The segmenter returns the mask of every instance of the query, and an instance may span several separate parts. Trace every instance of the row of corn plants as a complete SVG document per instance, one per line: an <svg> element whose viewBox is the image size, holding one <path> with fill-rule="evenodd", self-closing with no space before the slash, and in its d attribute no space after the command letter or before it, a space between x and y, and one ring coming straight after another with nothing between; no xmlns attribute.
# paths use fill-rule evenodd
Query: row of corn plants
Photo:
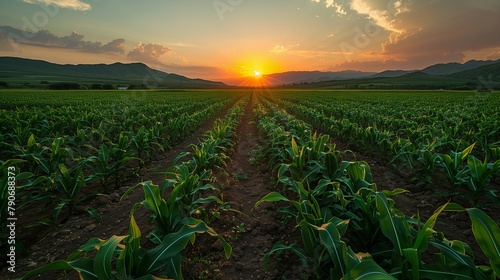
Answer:
<svg viewBox="0 0 500 280"><path fill-rule="evenodd" d="M296 116L309 122L317 129L335 136L355 146L389 159L395 168L406 171L412 180L419 185L433 188L436 171L444 174L450 183L450 190L442 194L448 197L460 196L469 200L475 206L500 203L497 190L490 185L494 177L500 175L500 129L498 125L500 118L497 111L487 118L484 112L476 118L474 110L491 109L492 105L480 103L466 110L449 112L450 108L443 108L443 102L435 98L444 93L423 93L422 97L414 93L407 93L404 97L409 100L400 100L397 92L385 96L378 93L372 93L373 96L365 96L359 101L342 99L334 94L317 93L311 96L292 95L267 98L279 103ZM459 100L458 96L444 96L450 100ZM409 102L413 102L418 105L407 108ZM435 102L434 107L428 102ZM431 97L430 101L423 98ZM490 97L496 102L496 97ZM392 102L389 107L388 101ZM463 108L453 108L459 110Z"/></svg>
<svg viewBox="0 0 500 280"><path fill-rule="evenodd" d="M127 180L138 175L142 167L153 159L156 154L178 143L190 135L207 119L214 115L230 102L236 100L237 96L219 95L212 93L195 93L191 95L171 93L151 92L144 100L134 101L121 101L111 93L75 92L51 96L50 92L24 92L16 96L9 96L11 103L2 103L0 111L1 132L0 137L0 163L4 167L1 174L2 182L7 178L7 168L15 168L17 176L15 210L29 212L32 204L43 205L52 216L41 220L29 226L47 225L55 226L71 214L77 205L118 188ZM0 235L6 235L7 214L3 208L0 218L1 230ZM5 252L8 245L7 240L2 238L0 242L0 251ZM99 219L96 209L86 208L89 214ZM8 197L1 196L0 201L2 205L8 202ZM7 193L7 184L1 184L2 193ZM33 100L40 96L43 100ZM42 102L52 102L51 106ZM207 95L213 100L206 100ZM140 112L141 108L148 111ZM93 99L86 94L93 95Z"/></svg>
<svg viewBox="0 0 500 280"><path fill-rule="evenodd" d="M478 208L463 208L456 204L448 203L438 208L433 215L424 221L417 215L407 216L397 209L391 197L406 191L401 189L391 191L379 190L373 181L369 165L362 161L343 161L341 152L337 151L327 135L313 134L309 125L278 109L264 100L256 112L259 117L259 129L269 141L264 148L266 155L277 174L277 179L283 187L282 191L271 192L256 203L277 202L286 203L277 211L294 220L301 237L301 243L285 244L278 242L266 256L266 261L273 255L278 255L286 251L294 252L305 266L310 268L317 279L493 279L500 276L500 231L497 224ZM441 211L467 211L472 222L472 231L483 252L490 259L490 264L475 265L473 252L467 244L458 240L447 240L443 232L437 232L434 228Z"/></svg>
<svg viewBox="0 0 500 280"><path fill-rule="evenodd" d="M191 145L192 151L180 154L166 173L167 177L161 185L156 185L149 181L136 185L143 188L145 199L132 208L128 236L113 236L107 240L92 238L66 259L54 262L27 273L22 279L26 279L47 271L56 270L75 270L82 279L183 279L181 266L182 262L182 252L189 243L195 244L196 234L207 233L219 239L223 245L226 258L230 257L232 249L228 243L208 225L217 214L208 212L205 206L211 203L226 205L219 196L207 193L220 193L219 189L212 185L215 179L212 175L213 170L222 169L234 144L236 127L243 110L243 105L248 101L247 97L237 102L224 118L216 120L212 129L206 132L203 139L199 143ZM155 247L149 249L141 247L141 232L134 219L134 213L139 206L143 206L152 213L149 220L155 224L155 229L146 236ZM95 256L89 254L97 249ZM125 195L134 190L132 187Z"/></svg>
<svg viewBox="0 0 500 280"><path fill-rule="evenodd" d="M28 170L33 175L32 182L17 190L18 194L22 201L19 210L35 202L48 202L55 205L53 219L56 222L62 209L68 205L70 214L75 205L91 196L96 196L96 192L84 196L80 195L81 191L94 181L99 181L102 187L102 192L107 193L113 188L119 188L124 181L139 174L141 167L150 162L154 154L163 151L162 134L156 129L160 125L156 123L154 128L147 129L143 126L136 132L121 132L116 143L105 139L96 147L84 144L88 151L82 154L81 149L71 148L71 144L67 144L69 137L56 137L48 147L43 140L38 142L32 134L23 146L14 145L16 153L13 159L22 159L16 162L21 170ZM175 126L168 125L160 129L164 130L172 130L178 133L176 142L186 137L207 118L217 113L226 102L216 103L190 115L184 114L175 119ZM183 133L177 128L182 127L190 127ZM89 138L81 140L82 143L89 143Z"/></svg>

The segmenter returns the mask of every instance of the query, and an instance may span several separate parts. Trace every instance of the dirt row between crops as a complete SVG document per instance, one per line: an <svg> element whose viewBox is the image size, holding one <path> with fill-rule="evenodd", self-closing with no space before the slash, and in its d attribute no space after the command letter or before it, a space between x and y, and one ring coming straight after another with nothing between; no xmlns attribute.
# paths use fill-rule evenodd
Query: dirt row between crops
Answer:
<svg viewBox="0 0 500 280"><path fill-rule="evenodd" d="M228 241L233 248L232 256L228 259L224 258L221 245L217 242L210 246L205 245L213 243L213 239L206 236L196 241L200 246L191 249L189 271L184 271L188 279L280 279L298 279L300 274L303 269L297 260L290 260L288 254L278 263L274 257L270 259L268 267L264 267L264 254L270 251L274 243L280 241L287 244L291 241L297 242L298 235L291 229L289 224L283 224L275 204L269 203L264 203L255 208L255 203L261 198L275 189L275 179L267 166L259 162L253 161L255 151L264 143L264 139L258 134L257 121L253 113L256 97L255 92L246 107L237 130L237 143L226 167L227 176L222 173L218 173L218 187L222 190L224 201L230 202L231 208L239 212L229 211L223 213L220 219L211 226ZM195 257L205 256L201 259Z"/></svg>
<svg viewBox="0 0 500 280"><path fill-rule="evenodd" d="M140 178L132 179L123 185L120 189L112 191L110 195L103 195L96 198L87 205L78 205L75 213L56 229L40 226L33 228L23 229L19 238L26 246L27 256L18 260L16 264L16 273L7 272L3 267L0 279L11 279L20 277L29 271L44 265L55 260L64 260L79 247L93 237L98 237L102 239L107 239L114 235L127 235L130 218L130 212L134 204L140 202L144 199L142 188L137 188L121 201L119 197L130 188L141 182L150 180L155 184L161 184L165 176L158 173L170 167L174 159L182 152L191 151L188 145L198 142L206 131L212 128L214 121L218 118L223 118L238 100L235 100L223 108L216 116L209 119L191 136L164 153L156 155L156 159L150 164L141 170ZM44 213L43 205L39 205L38 208L29 208L19 214L18 219L18 224L20 228L30 223L36 222L39 218L32 213ZM139 207L134 216L139 227L144 235L152 230L155 225L148 225L147 220L150 215L143 207ZM77 273L71 272L66 274L62 273L44 273L37 279L78 279ZM91 217L83 210L88 207L94 207L102 218L103 224Z"/></svg>

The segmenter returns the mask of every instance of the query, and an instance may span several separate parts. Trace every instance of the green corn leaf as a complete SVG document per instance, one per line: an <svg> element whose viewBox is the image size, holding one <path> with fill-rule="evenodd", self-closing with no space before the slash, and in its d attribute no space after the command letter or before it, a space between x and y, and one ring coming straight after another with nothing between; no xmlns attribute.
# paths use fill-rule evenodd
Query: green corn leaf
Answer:
<svg viewBox="0 0 500 280"><path fill-rule="evenodd" d="M96 209L92 208L86 208L85 210L89 215L89 216L93 218L97 221L102 224L103 223L102 219L100 215L97 211Z"/></svg>
<svg viewBox="0 0 500 280"><path fill-rule="evenodd" d="M372 259L364 259L343 277L342 280L397 280L390 275L383 269Z"/></svg>
<svg viewBox="0 0 500 280"><path fill-rule="evenodd" d="M304 267L308 267L310 266L309 261L309 259L305 253L300 249L296 243L293 243L289 245L285 245L279 242L278 242L273 245L273 246L270 252L269 252L264 255L264 265L267 269L267 266L269 261L269 257L273 254L278 253L282 251L289 250L293 251L299 258L299 259Z"/></svg>
<svg viewBox="0 0 500 280"><path fill-rule="evenodd" d="M107 241L103 240L100 240L99 238L95 237L96 238L92 238L85 243L85 244L81 246L76 250L65 260L70 261L71 261L83 253L85 254L89 252L101 248L99 247Z"/></svg>
<svg viewBox="0 0 500 280"><path fill-rule="evenodd" d="M476 280L474 274L466 267L458 268L460 267L447 268L440 265L431 265L419 269L420 278L427 279L453 280Z"/></svg>
<svg viewBox="0 0 500 280"><path fill-rule="evenodd" d="M53 262L36 269L31 271L27 273L22 277L20 279L22 280L37 276L42 273L50 271L65 270L75 270L75 268L68 262L63 260L60 260ZM98 279L96 275L95 279Z"/></svg>
<svg viewBox="0 0 500 280"><path fill-rule="evenodd" d="M167 273L167 275L175 275L179 276L175 279L179 280L183 280L183 276L181 270L182 256L181 254L177 254L171 259L167 262L165 264L165 270Z"/></svg>
<svg viewBox="0 0 500 280"><path fill-rule="evenodd" d="M463 162L468 156L472 151L475 145L475 143L472 144L463 150L460 154L461 154L460 157L461 162Z"/></svg>
<svg viewBox="0 0 500 280"><path fill-rule="evenodd" d="M65 199L61 199L61 203L60 201L54 208L53 213L53 221L57 223L59 221L57 221L62 210L66 204L70 202L70 201Z"/></svg>
<svg viewBox="0 0 500 280"><path fill-rule="evenodd" d="M347 271L350 271L357 265L362 261L362 256L356 254L351 248L352 247L347 247L345 262ZM370 258L372 257L368 254L365 255L369 256Z"/></svg>
<svg viewBox="0 0 500 280"><path fill-rule="evenodd" d="M156 216L158 226L162 227L162 230L167 230L167 225L169 225L168 220L168 214L170 213L167 208L167 205L164 199L160 195L159 186L151 184L151 180L147 182L143 183L143 188L145 195L145 199L143 202L144 205L153 212Z"/></svg>
<svg viewBox="0 0 500 280"><path fill-rule="evenodd" d="M430 242L432 245L439 249L441 253L443 253L450 260L458 263L465 266L474 267L474 264L472 258L458 251L453 248L448 244L447 244L442 241L435 239L431 239Z"/></svg>
<svg viewBox="0 0 500 280"><path fill-rule="evenodd" d="M443 211L452 211L456 212L465 211L465 208L460 205L456 203L447 203Z"/></svg>
<svg viewBox="0 0 500 280"><path fill-rule="evenodd" d="M131 216L129 227L129 234L125 241L125 248L120 255L117 261L117 269L122 278L131 277L133 267L138 264L139 258L141 233L139 228L136 223L134 216Z"/></svg>
<svg viewBox="0 0 500 280"><path fill-rule="evenodd" d="M477 242L485 255L487 256L490 261L490 264L496 276L500 278L500 230L498 225L487 215L479 209L475 208L470 208L466 210L472 222L472 230Z"/></svg>
<svg viewBox="0 0 500 280"><path fill-rule="evenodd" d="M420 258L417 249L411 248L403 248L403 253L407 260L411 265L412 271L412 275L413 279L420 279L419 274Z"/></svg>
<svg viewBox="0 0 500 280"><path fill-rule="evenodd" d="M37 276L42 273L50 271L54 271L69 270L76 271L80 275L80 279L87 280L100 280L97 275L93 270L93 260L91 260L86 258L82 258L77 260L69 262L68 261L60 260L53 262L31 271L27 273L20 279L22 280L31 278Z"/></svg>
<svg viewBox="0 0 500 280"><path fill-rule="evenodd" d="M313 254L315 247L316 249L317 243L317 238L314 234L313 230L310 226L306 225L304 225L300 227L301 236L303 244L305 249L309 254Z"/></svg>
<svg viewBox="0 0 500 280"><path fill-rule="evenodd" d="M200 198L193 202L191 203L194 205L200 204L204 204L216 201L218 204L222 204L223 203L221 199L215 196L210 196L205 198Z"/></svg>
<svg viewBox="0 0 500 280"><path fill-rule="evenodd" d="M390 197L401 194L406 193L409 191L401 188L397 188L391 191L387 190L384 190L382 191L386 197Z"/></svg>
<svg viewBox="0 0 500 280"><path fill-rule="evenodd" d="M423 227L418 230L418 233L414 243L413 246L414 249L417 249L419 254L423 253L427 249L428 245L428 240L432 235L434 231L433 228L440 213L447 208L448 208L450 203L447 203L437 209L431 217L429 217L425 224L424 223Z"/></svg>
<svg viewBox="0 0 500 280"><path fill-rule="evenodd" d="M403 256L403 249L410 247L409 236L410 235L408 225L401 217L394 215L387 199L382 192L376 192L376 206L380 214L380 227L384 235L391 240L397 253L401 256Z"/></svg>
<svg viewBox="0 0 500 280"><path fill-rule="evenodd" d="M71 262L70 263L75 270L80 274L80 278L86 280L92 280L97 279L101 280L97 275L94 270L94 268L95 260L93 260L86 258L81 258Z"/></svg>
<svg viewBox="0 0 500 280"><path fill-rule="evenodd" d="M37 144L35 138L33 134L32 133L28 139L27 144L28 146L32 146Z"/></svg>
<svg viewBox="0 0 500 280"><path fill-rule="evenodd" d="M209 231L209 229L205 223L199 222L198 224L192 225L185 225L177 232L166 235L162 240L161 244L145 253L139 263L137 269L137 274L141 276L152 273L152 272L156 271L162 267L185 248L188 242L195 233L201 233ZM178 278L178 275L170 275L168 276Z"/></svg>
<svg viewBox="0 0 500 280"><path fill-rule="evenodd" d="M331 259L335 265L334 271L333 272L336 278L340 278L346 274L346 270L345 261L348 258L347 253L347 247L344 241L340 240L340 234L335 225L331 223L327 223L318 228L320 238L322 242L328 251L330 255Z"/></svg>
<svg viewBox="0 0 500 280"><path fill-rule="evenodd" d="M478 159L472 155L469 155L467 159L468 165L470 168L470 173L472 177L479 181L479 180L483 179L483 175L486 173L487 169L487 164L484 164Z"/></svg>
<svg viewBox="0 0 500 280"><path fill-rule="evenodd" d="M100 280L105 279L103 280L113 279L112 269L111 264L116 253L117 248L119 243L127 236L116 236L114 235L100 247L94 261L94 270L96 274Z"/></svg>
<svg viewBox="0 0 500 280"><path fill-rule="evenodd" d="M301 208L300 204L296 201L289 200L288 198L284 196L277 192L271 192L262 198L258 201L256 203L254 207L256 207L262 203L265 202L276 202L281 201L290 202L296 209L300 211L302 209Z"/></svg>

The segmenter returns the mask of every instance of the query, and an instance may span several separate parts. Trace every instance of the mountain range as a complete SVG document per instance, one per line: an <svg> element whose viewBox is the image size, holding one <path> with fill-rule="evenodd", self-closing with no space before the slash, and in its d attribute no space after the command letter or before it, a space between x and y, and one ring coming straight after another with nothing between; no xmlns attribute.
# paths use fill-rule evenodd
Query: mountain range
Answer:
<svg viewBox="0 0 500 280"><path fill-rule="evenodd" d="M314 83L307 83L291 85L283 85L282 87L306 88L341 89L424 89L471 90L488 91L500 89L500 61L493 62L475 63L479 67L470 68L470 64L453 64L448 67L444 66L428 67L420 71L398 71L390 72L386 71L373 75L357 79L341 80L333 80ZM437 69L445 69L441 72ZM451 74L440 74L443 73L450 73L451 70ZM427 69L433 71L423 71ZM462 68L467 70L460 71ZM440 73L438 74L428 74L431 73Z"/></svg>
<svg viewBox="0 0 500 280"><path fill-rule="evenodd" d="M472 60L464 63L455 63L435 64L420 70L389 70L377 73L372 72L350 71L325 72L319 71L295 71L271 74L262 77L267 86L296 87L308 88L369 89L471 89L498 88L500 84L500 60L492 61L482 61ZM224 88L231 87L224 83L199 79L193 79L171 73L167 73L153 69L143 63L83 64L74 65L68 64L63 65L37 60L14 57L0 57L0 87L21 88L45 88L49 85L60 83L73 83L86 87L90 87L96 84L106 84L114 88L121 86L145 88Z"/></svg>
<svg viewBox="0 0 500 280"><path fill-rule="evenodd" d="M68 64L62 65L39 60L35 60L15 57L0 57L0 80L6 83L11 87L32 87L36 88L53 83L75 83L88 86L92 84L109 84L116 88L118 85L127 86L133 86L145 88L223 88L228 86L224 83L198 79L191 79L180 75L167 73L153 69L142 63L134 63L126 64L117 62L112 64L82 64L74 65Z"/></svg>
<svg viewBox="0 0 500 280"><path fill-rule="evenodd" d="M500 60L489 60L485 61L471 60L462 64L456 62L432 65L423 69L407 70L388 70L377 73L372 72L350 71L327 72L315 71L292 71L265 75L266 81L269 85L292 85L323 82L343 80L381 78L395 78L417 72L435 76L442 76L449 75L473 69L484 66L495 64L500 62Z"/></svg>

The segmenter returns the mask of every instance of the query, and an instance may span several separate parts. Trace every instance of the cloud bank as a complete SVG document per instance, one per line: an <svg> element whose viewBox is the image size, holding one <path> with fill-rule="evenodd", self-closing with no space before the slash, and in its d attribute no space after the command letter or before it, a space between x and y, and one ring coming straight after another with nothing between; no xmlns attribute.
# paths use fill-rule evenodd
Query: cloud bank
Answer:
<svg viewBox="0 0 500 280"><path fill-rule="evenodd" d="M325 5L332 7L335 14L342 16L346 13L351 19L355 18L360 26L362 21L371 22L386 32L379 32L369 45L363 46L354 46L355 53L347 53L353 59L334 66L338 69L365 69L369 71L391 68L417 68L440 62L458 61L463 62L466 58L468 53L488 51L494 58L500 49L500 35L498 28L500 21L498 14L500 10L500 1L492 0L473 1L463 0L369 0L324 0ZM314 2L324 2L321 0L310 0ZM338 9L344 11L339 14ZM351 44L354 40L346 42ZM367 56L368 52L374 52Z"/></svg>
<svg viewBox="0 0 500 280"><path fill-rule="evenodd" d="M23 31L12 27L4 26L0 28L0 41L3 45L2 50L19 51L18 45L27 45L45 48L57 48L73 50L90 53L102 53L121 54L125 52L124 39L116 39L104 44L100 42L90 41L84 40L84 35L74 31L70 34L66 36L58 36L52 33L48 30L41 30L34 32Z"/></svg>
<svg viewBox="0 0 500 280"><path fill-rule="evenodd" d="M66 8L75 10L80 11L86 11L91 9L92 8L90 4L84 2L79 0L23 0L23 2L34 4L54 5L59 7L62 8Z"/></svg>

